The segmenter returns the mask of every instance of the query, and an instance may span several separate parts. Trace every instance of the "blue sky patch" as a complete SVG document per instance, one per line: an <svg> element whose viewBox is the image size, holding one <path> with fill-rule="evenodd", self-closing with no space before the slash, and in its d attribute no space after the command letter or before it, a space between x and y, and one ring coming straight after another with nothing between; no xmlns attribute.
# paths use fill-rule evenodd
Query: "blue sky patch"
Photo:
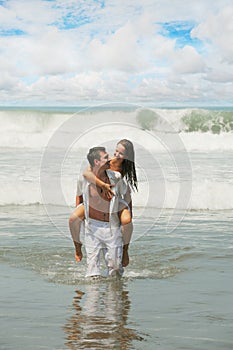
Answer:
<svg viewBox="0 0 233 350"><path fill-rule="evenodd" d="M202 46L202 42L198 39L196 38L192 38L190 34L191 34L192 29L196 26L194 22L167 22L163 23L159 23L162 27L160 34L171 39L176 39L176 48L182 48L187 45L194 46L197 50L201 50Z"/></svg>
<svg viewBox="0 0 233 350"><path fill-rule="evenodd" d="M83 13L79 14L76 15L71 12L69 12L57 22L52 23L52 25L54 25L61 30L67 30L71 29L78 28L84 25L92 22L91 17L88 16Z"/></svg>
<svg viewBox="0 0 233 350"><path fill-rule="evenodd" d="M105 8L105 1L99 0L94 0L94 3L98 4L98 6L99 4L101 9Z"/></svg>
<svg viewBox="0 0 233 350"><path fill-rule="evenodd" d="M21 77L21 81L22 81L28 85L30 85L34 83L38 80L38 76L28 76L26 77Z"/></svg>
<svg viewBox="0 0 233 350"><path fill-rule="evenodd" d="M0 29L0 36L21 36L26 34L25 32L19 29L17 29L11 28L13 29L9 29L3 30L5 29Z"/></svg>
<svg viewBox="0 0 233 350"><path fill-rule="evenodd" d="M91 18L83 14L76 16L75 17L72 13L68 13L63 19L63 29L69 29L79 27L86 24L91 23Z"/></svg>

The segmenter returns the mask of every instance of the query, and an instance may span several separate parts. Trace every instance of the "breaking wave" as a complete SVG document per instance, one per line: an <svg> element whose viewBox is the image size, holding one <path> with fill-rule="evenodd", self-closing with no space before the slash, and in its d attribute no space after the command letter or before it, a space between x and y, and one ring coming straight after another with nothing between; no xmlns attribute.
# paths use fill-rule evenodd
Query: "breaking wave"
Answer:
<svg viewBox="0 0 233 350"><path fill-rule="evenodd" d="M233 149L233 111L223 110L191 109L158 109L140 108L132 110L86 110L82 112L77 112L76 115L82 122L98 115L101 121L102 117L110 123L115 121L119 121L125 123L133 122L138 129L145 132L144 136L147 137L147 132L153 134L160 133L168 134L177 133L184 143L187 150L220 150ZM65 110L57 111L20 110L0 110L0 148L5 147L13 147L41 149L45 147L55 132L71 118L75 114ZM112 125L106 126L105 133L110 134L112 129ZM156 151L157 149L155 145L151 143L151 149ZM69 133L69 130L65 130L64 135ZM129 136L131 131L129 126ZM119 136L121 131L119 127ZM105 135L102 135L103 140Z"/></svg>

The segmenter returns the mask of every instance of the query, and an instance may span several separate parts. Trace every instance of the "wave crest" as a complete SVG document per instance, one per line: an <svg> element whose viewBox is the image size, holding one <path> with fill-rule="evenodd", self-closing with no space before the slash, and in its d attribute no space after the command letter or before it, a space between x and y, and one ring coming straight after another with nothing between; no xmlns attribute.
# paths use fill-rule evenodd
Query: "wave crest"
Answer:
<svg viewBox="0 0 233 350"><path fill-rule="evenodd" d="M82 120L93 118L98 114L105 120L109 120L109 124L113 121L121 121L127 123L133 123L140 130L145 131L145 141L147 138L148 129L152 134L158 132L166 134L173 133L191 135L188 137L184 137L185 143L185 147L190 150L199 148L199 141L200 135L204 135L206 140L204 150L208 150L209 137L211 144L211 149L213 149L211 136L221 136L225 138L229 134L227 143L223 149L233 149L233 136L230 143L229 138L233 133L233 111L223 111L225 110L216 111L201 109L165 109L141 108L133 110L116 110L112 111L108 110L87 110L76 113L77 118L81 117ZM60 113L56 111L52 112L33 110L18 110L14 111L0 110L0 147L15 147L40 149L46 147L50 139L57 130L70 118L74 115L74 113L62 111ZM218 146L218 141L215 139L217 149L222 149L222 142ZM111 124L108 131L111 134ZM70 130L64 130L66 134ZM152 149L154 150L153 144Z"/></svg>

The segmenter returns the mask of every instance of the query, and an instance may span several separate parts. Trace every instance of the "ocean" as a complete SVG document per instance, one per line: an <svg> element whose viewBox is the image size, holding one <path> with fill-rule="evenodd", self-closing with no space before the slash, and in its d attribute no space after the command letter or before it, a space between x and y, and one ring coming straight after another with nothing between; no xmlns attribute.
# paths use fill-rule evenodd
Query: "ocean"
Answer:
<svg viewBox="0 0 233 350"><path fill-rule="evenodd" d="M0 108L0 182L0 229L1 243L0 248L1 280L0 299L0 349L108 349L215 350L233 348L233 249L232 222L233 196L233 108L153 108L129 105L107 105L88 108L60 107ZM128 138L135 144L136 166L139 183L139 192L132 193L134 230L130 248L130 262L121 280L103 278L97 281L85 280L85 249L83 262L76 264L74 257L74 250L68 227L68 218L74 208L77 179L87 165L86 156L89 148L98 145L104 145L111 156L118 140Z"/></svg>

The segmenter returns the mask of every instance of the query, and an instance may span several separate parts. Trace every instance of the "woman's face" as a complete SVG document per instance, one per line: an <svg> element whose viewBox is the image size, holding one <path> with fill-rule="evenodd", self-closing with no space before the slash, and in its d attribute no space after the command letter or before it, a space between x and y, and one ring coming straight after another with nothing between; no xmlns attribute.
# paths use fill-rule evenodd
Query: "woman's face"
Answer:
<svg viewBox="0 0 233 350"><path fill-rule="evenodd" d="M122 159L122 161L125 157L125 153L126 153L125 147L121 144L120 143L118 144L117 145L114 153L114 157L118 159Z"/></svg>

